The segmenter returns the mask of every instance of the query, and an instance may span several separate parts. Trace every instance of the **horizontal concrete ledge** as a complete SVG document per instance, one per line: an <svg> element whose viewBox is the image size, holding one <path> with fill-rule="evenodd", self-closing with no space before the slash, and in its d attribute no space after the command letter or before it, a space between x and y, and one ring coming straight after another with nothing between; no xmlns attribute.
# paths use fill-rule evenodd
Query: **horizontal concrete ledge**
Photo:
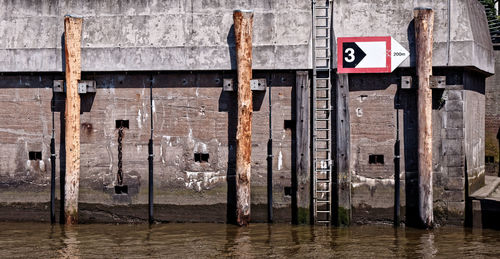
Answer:
<svg viewBox="0 0 500 259"><path fill-rule="evenodd" d="M121 205L108 205L88 203L79 203L79 223L146 223L148 220L148 204ZM218 203L220 204L202 205L183 205L155 204L154 209L154 217L157 222L194 222L227 223L227 204ZM27 202L25 203L0 203L0 221L42 222L50 222L50 203L35 203ZM266 222L267 218L267 205L263 204L252 204L252 222ZM274 208L274 222L279 223L291 222L291 207L285 207L283 208ZM59 200L57 200L56 219L59 220Z"/></svg>
<svg viewBox="0 0 500 259"><path fill-rule="evenodd" d="M469 196L474 199L490 199L500 201L500 197L490 197L490 196L497 188L500 184L500 177L489 176L485 176L485 181L487 184Z"/></svg>

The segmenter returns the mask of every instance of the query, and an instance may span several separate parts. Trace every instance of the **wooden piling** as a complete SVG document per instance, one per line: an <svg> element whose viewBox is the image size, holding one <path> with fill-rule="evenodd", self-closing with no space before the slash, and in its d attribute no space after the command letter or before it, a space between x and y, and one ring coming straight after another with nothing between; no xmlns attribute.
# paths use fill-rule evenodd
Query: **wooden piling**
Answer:
<svg viewBox="0 0 500 259"><path fill-rule="evenodd" d="M64 207L66 224L74 224L78 223L78 200L80 169L80 97L78 93L78 82L81 78L81 36L83 19L71 16L65 16L64 23L65 72L66 84L65 121L66 172L65 191L65 205Z"/></svg>
<svg viewBox="0 0 500 259"><path fill-rule="evenodd" d="M238 119L236 141L236 175L237 179L236 184L236 207L237 224L241 226L248 225L250 218L250 206L251 208L250 193L251 163L251 150L252 118L253 107L252 102L252 93L250 87L250 81L252 77L252 40L253 18L253 11L248 11L236 10L233 14L236 45L237 68L238 78Z"/></svg>
<svg viewBox="0 0 500 259"><path fill-rule="evenodd" d="M335 90L335 102L337 106L335 110L335 125L336 129L335 138L336 139L334 147L335 153L334 163L335 163L334 179L336 180L333 184L333 189L335 192L333 195L333 208L334 212L332 218L332 223L337 226L346 226L351 224L352 217L351 204L351 186L350 163L350 128L349 105L349 79L348 74L337 74Z"/></svg>
<svg viewBox="0 0 500 259"><path fill-rule="evenodd" d="M433 209L432 166L432 92L430 88L430 77L432 74L432 59L433 37L434 13L432 9L428 9L416 8L414 12L416 51L416 61L418 80L418 157L419 179L419 215L423 227L429 228L433 226Z"/></svg>

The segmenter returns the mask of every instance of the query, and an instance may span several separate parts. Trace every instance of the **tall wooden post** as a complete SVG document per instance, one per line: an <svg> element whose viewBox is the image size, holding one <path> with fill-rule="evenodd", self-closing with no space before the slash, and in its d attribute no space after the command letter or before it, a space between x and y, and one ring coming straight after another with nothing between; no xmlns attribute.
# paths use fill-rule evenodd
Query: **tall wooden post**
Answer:
<svg viewBox="0 0 500 259"><path fill-rule="evenodd" d="M334 158L336 171L335 170L336 176L332 177L337 180L333 183L335 192L333 200L334 213L332 219L334 225L341 226L350 225L352 217L351 204L351 186L350 163L350 128L349 105L349 82L348 74L337 74L335 93L335 103L337 104L335 120L336 131L335 154L336 157Z"/></svg>
<svg viewBox="0 0 500 259"><path fill-rule="evenodd" d="M295 186L296 204L292 204L292 206L296 206L296 215L292 214L292 222L302 224L309 223L310 215L310 206L311 202L310 191L310 177L311 177L309 169L309 118L309 85L309 71L297 71L296 73L295 98L296 96L295 105L296 122L295 127L296 140L295 142L296 158L295 165L296 171L295 176L291 175L297 180L291 184Z"/></svg>
<svg viewBox="0 0 500 259"><path fill-rule="evenodd" d="M65 198L65 204L64 208L66 221L66 224L74 224L78 223L78 200L80 169L80 97L78 93L78 82L81 77L81 36L83 19L71 16L65 16L64 23L65 72L66 80L65 133L66 165Z"/></svg>
<svg viewBox="0 0 500 259"><path fill-rule="evenodd" d="M419 206L421 223L428 228L433 226L433 203L432 170L432 92L430 88L430 77L432 74L432 59L433 37L434 13L432 9L426 9L418 8L414 10L416 42L416 61L418 80L418 155L419 181Z"/></svg>
<svg viewBox="0 0 500 259"><path fill-rule="evenodd" d="M250 193L251 161L251 150L252 118L253 107L252 102L252 93L250 87L250 81L252 77L252 40L253 18L253 11L248 11L236 10L233 14L236 45L237 66L238 80L238 119L236 141L237 141L236 154L236 180L237 224L241 226L248 225L250 218L250 206L251 208Z"/></svg>

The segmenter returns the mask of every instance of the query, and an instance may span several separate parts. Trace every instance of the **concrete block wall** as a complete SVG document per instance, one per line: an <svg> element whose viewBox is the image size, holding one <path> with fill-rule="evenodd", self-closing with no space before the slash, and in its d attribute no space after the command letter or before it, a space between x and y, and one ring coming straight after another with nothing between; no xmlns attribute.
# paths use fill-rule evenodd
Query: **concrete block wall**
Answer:
<svg viewBox="0 0 500 259"><path fill-rule="evenodd" d="M498 73L486 79L486 91L485 128L485 156L493 157L493 162L486 163L486 173L489 175L496 176L500 176L500 77ZM495 53L495 70L500 72L500 51L496 50Z"/></svg>
<svg viewBox="0 0 500 259"><path fill-rule="evenodd" d="M149 87L151 74L137 73L84 73L81 79L96 80L98 93L82 95L81 138L80 215L82 222L133 222L147 219L148 185L148 141L150 137L150 119L154 119L155 219L167 221L226 221L228 203L232 202L231 192L234 176L237 99L236 92L222 92L222 78L235 76L231 73L208 72L192 73L175 73L153 74L153 113L151 117L149 101ZM0 75L0 119L3 123L0 141L0 220L49 220L49 210L45 209L50 197L50 155L52 80L62 78L63 74L35 75ZM292 120L292 87L295 83L295 72L276 73L256 72L254 78L270 78L272 83L274 174L273 178L275 218L277 222L291 220L291 198L289 194L285 195L285 188L291 187L292 153L292 129L285 129L285 120ZM254 92L254 108L252 142L252 220L263 221L266 217L266 206L268 119L268 92ZM64 112L64 94L56 94L55 128L57 148L57 184L64 169L64 134L61 129ZM123 164L124 184L128 185L130 195L116 195L113 190L116 183L118 148L118 131L115 124L115 120L129 120L129 129L124 129L123 146ZM194 156L196 152L209 154L208 163L194 162ZM29 160L28 151L42 151L42 160ZM29 215L27 211L37 212L38 216Z"/></svg>
<svg viewBox="0 0 500 259"><path fill-rule="evenodd" d="M392 75L350 75L349 85L350 90L351 150L352 197L353 218L354 222L363 223L374 221L393 221L394 185L394 155L396 135L397 109L399 109L399 123L401 144L400 148L401 156L401 203L402 219L409 225L418 220L418 200L417 97L415 88L397 90L401 75L411 75L412 71L401 69ZM448 85L442 89L433 89L433 181L435 221L439 224L464 224L467 195L484 184L484 164L482 160L481 147L484 137L481 133L484 110L484 94L481 94L481 79L484 86L484 75L465 71L445 69L435 69L435 75L446 75ZM384 163L370 163L369 155L384 155Z"/></svg>

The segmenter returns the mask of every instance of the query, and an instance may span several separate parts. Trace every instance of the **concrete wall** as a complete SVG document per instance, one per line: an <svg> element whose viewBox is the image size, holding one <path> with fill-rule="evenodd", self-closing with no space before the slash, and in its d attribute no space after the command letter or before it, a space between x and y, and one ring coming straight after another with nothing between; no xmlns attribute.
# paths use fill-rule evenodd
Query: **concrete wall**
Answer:
<svg viewBox="0 0 500 259"><path fill-rule="evenodd" d="M63 31L63 15L68 14L82 15L84 19L82 36L82 71L182 70L221 70L234 69L234 44L232 27L232 10L237 9L251 9L255 10L253 59L255 69L311 69L311 2L303 0L257 1L239 1L229 0L203 1L191 0L157 1L148 0L134 1L55 0L27 1L1 0L0 8L0 71L63 71L61 46ZM422 5L433 7L436 14L434 30L435 41L433 62L435 66L452 66L475 67L490 74L494 72L494 64L484 8L475 0L452 0L450 12L445 1L410 1L404 0L388 1L341 0L334 2L334 37L359 36L391 36L413 52L413 8ZM402 67L414 66L414 58L403 62ZM451 27L448 26L448 12L450 16Z"/></svg>
<svg viewBox="0 0 500 259"><path fill-rule="evenodd" d="M429 7L435 10L433 57L433 66L440 66L475 67L492 74L494 73L493 49L489 33L484 7L476 0L450 0L450 10L445 0L437 1L416 0L412 1L405 0L383 1L362 1L340 0L334 2L334 37L384 36L391 36L411 52L412 56L402 63L401 67L415 66L414 49L414 43L413 8L418 7ZM448 22L448 16L451 22Z"/></svg>
<svg viewBox="0 0 500 259"><path fill-rule="evenodd" d="M393 221L394 184L394 154L397 129L397 118L399 109L399 117L401 164L400 172L402 219L410 225L418 221L418 196L417 95L414 81L414 88L397 90L403 76L414 75L412 70L401 69L390 75L350 75L350 90L351 148L352 198L353 216L354 222ZM484 184L483 134L484 94L484 75L459 69L435 69L434 74L448 77L446 88L433 89L433 182L435 219L437 223L446 223L463 224L465 217L465 202L467 191L472 192ZM370 163L369 155L384 155L384 163Z"/></svg>
<svg viewBox="0 0 500 259"><path fill-rule="evenodd" d="M97 93L82 95L81 139L80 216L84 222L103 221L132 221L147 219L148 143L150 135L150 120L153 115L154 122L155 214L157 220L180 221L225 221L227 208L234 198L231 190L234 186L235 147L237 102L235 92L222 92L222 73L207 72L199 73L154 74L154 112L151 117L149 101L150 74L84 74L83 79L96 80L98 87ZM48 202L50 197L50 152L52 79L61 78L61 74L43 75L5 75L0 77L0 117L2 122L0 142L0 208L0 219L17 219L18 211L10 209L16 206L22 211ZM291 221L291 197L285 194L285 187L291 187L292 149L292 130L284 128L286 120L292 120L292 87L295 83L295 72L280 73L256 73L255 78L270 78L273 83L272 97L273 101L274 201L276 221ZM254 106L252 143L252 220L259 221L265 220L268 126L268 92L254 92ZM128 185L130 195L116 195L113 190L116 183L118 148L118 131L115 126L115 120L129 120L130 128L125 130L123 141L123 162L124 184ZM57 151L57 183L64 168L64 136L61 130L64 106L64 95L56 93L56 107L55 120ZM208 163L194 162L195 152L209 153ZM29 160L28 151L42 151L42 160ZM43 209L39 212L41 220L48 220L48 210ZM229 72L223 76L235 76Z"/></svg>
<svg viewBox="0 0 500 259"><path fill-rule="evenodd" d="M485 167L485 116L482 114L485 114L485 78L477 73L470 72L464 75L464 84L465 90L463 95L464 101L464 120L465 140L466 168L468 175L469 192L472 193L484 185Z"/></svg>
<svg viewBox="0 0 500 259"><path fill-rule="evenodd" d="M485 126L485 155L488 156L493 157L494 161L486 164L486 174L498 176L500 173L500 149L499 145L500 137L500 76L497 74L486 79L486 93ZM500 51L495 51L495 70L500 72Z"/></svg>

